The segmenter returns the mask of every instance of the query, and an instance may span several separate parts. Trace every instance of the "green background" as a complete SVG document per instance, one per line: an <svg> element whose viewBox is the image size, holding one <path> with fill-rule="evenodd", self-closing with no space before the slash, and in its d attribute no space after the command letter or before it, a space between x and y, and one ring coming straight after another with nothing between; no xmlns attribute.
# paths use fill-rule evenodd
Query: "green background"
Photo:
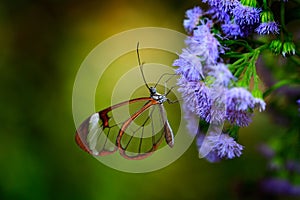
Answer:
<svg viewBox="0 0 300 200"><path fill-rule="evenodd" d="M155 26L173 29L184 33L182 26L185 10L194 6L201 1L169 0L140 1L132 0L122 1L112 0L108 1L54 0L44 0L38 1L22 0L8 1L0 1L0 113L0 199L144 199L236 199L245 192L251 195L256 192L256 187L253 183L263 177L266 169L266 162L259 154L256 149L258 144L280 129L274 126L265 114L257 113L252 124L248 127L241 129L239 143L245 146L242 157L232 160L227 160L213 165L198 157L196 146L192 145L184 155L170 166L155 172L144 174L130 174L117 171L109 168L87 154L77 147L74 141L75 127L72 116L72 89L74 80L81 63L90 51L102 41L113 35L126 30L139 27Z"/></svg>

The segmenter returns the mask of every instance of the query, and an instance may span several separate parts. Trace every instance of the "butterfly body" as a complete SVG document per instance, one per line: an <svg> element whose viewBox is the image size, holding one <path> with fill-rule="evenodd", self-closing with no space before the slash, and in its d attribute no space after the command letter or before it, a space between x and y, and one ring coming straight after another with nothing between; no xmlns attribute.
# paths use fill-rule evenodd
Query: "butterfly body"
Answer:
<svg viewBox="0 0 300 200"><path fill-rule="evenodd" d="M149 89L150 93L150 97L155 100L159 103L162 104L166 101L168 100L165 95L163 95L157 92L156 89L157 88L151 87Z"/></svg>

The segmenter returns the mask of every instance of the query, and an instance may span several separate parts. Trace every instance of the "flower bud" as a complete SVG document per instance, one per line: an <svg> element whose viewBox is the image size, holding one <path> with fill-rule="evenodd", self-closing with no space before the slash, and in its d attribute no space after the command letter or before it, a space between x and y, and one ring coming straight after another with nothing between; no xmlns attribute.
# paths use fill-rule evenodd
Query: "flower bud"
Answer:
<svg viewBox="0 0 300 200"><path fill-rule="evenodd" d="M240 1L242 5L252 7L257 7L257 1L255 0L242 0Z"/></svg>
<svg viewBox="0 0 300 200"><path fill-rule="evenodd" d="M276 55L279 55L277 54L281 53L282 47L282 42L279 40L273 40L270 44L270 48L272 52Z"/></svg>
<svg viewBox="0 0 300 200"><path fill-rule="evenodd" d="M274 21L274 17L272 12L270 11L264 11L262 12L261 12L260 16L262 24L263 23L265 23Z"/></svg>
<svg viewBox="0 0 300 200"><path fill-rule="evenodd" d="M295 53L295 44L293 42L289 41L288 42L284 42L282 51L282 55L285 57L290 55L294 55Z"/></svg>

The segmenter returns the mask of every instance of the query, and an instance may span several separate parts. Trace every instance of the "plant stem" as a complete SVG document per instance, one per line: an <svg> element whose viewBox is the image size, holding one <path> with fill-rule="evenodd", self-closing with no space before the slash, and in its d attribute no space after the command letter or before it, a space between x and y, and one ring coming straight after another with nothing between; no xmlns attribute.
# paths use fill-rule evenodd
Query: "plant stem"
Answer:
<svg viewBox="0 0 300 200"><path fill-rule="evenodd" d="M288 32L285 25L285 4L283 0L281 0L280 14L281 22L281 28L283 32L284 35L287 35L288 33Z"/></svg>
<svg viewBox="0 0 300 200"><path fill-rule="evenodd" d="M267 0L263 0L263 6L264 10L267 10L268 7Z"/></svg>
<svg viewBox="0 0 300 200"><path fill-rule="evenodd" d="M287 85L296 84L300 84L300 80L292 80L288 79L286 80L282 80L278 82L272 86L267 90L264 92L263 97L264 98L271 94L272 91L273 93L273 91L278 89L283 86Z"/></svg>

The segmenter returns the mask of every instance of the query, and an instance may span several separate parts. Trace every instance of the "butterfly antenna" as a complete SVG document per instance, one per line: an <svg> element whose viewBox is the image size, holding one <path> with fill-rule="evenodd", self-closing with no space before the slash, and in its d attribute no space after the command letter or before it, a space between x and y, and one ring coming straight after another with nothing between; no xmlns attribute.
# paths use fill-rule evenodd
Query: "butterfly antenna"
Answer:
<svg viewBox="0 0 300 200"><path fill-rule="evenodd" d="M159 83L163 77L168 76L170 76L170 78L168 78L165 82L165 83L168 82L172 77L173 79L173 75L174 76L177 74L165 73L163 74L162 74L156 83L154 87L156 88L156 87Z"/></svg>
<svg viewBox="0 0 300 200"><path fill-rule="evenodd" d="M139 64L141 73L145 84L148 89L150 89L150 88L146 81L143 70L143 63L141 63L139 52L139 42L137 43L137 47L136 52L137 50L138 64Z"/></svg>

